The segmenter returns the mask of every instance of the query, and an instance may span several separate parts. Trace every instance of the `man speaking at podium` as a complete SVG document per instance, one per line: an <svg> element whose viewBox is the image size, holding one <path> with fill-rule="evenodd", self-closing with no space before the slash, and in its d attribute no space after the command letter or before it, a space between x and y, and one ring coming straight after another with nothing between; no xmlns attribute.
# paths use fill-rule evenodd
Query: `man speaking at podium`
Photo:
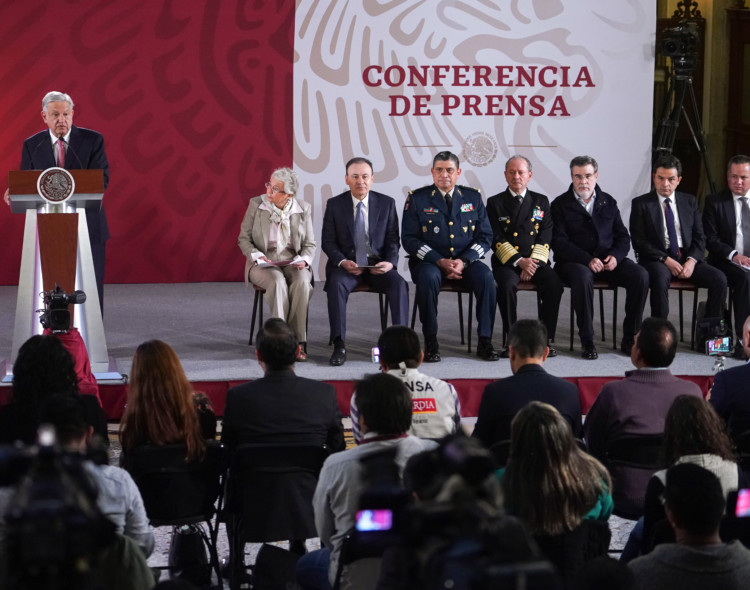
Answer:
<svg viewBox="0 0 750 590"><path fill-rule="evenodd" d="M88 129L77 127L72 124L74 109L73 101L68 94L53 91L46 94L43 98L41 116L48 128L24 140L20 170L42 170L52 167L59 167L69 169L102 169L104 188L107 188L109 177L109 166L105 151L103 136L98 132ZM103 311L103 284L105 265L105 247L109 234L105 212L103 207L98 211L86 211L87 222L100 305ZM7 190L4 196L5 202L10 205L9 193Z"/></svg>

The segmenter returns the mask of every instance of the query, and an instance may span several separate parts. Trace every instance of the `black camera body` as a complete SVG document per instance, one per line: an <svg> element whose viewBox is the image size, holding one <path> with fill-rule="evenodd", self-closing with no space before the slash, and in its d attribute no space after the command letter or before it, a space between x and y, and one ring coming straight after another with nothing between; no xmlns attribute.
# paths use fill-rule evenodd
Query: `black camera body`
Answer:
<svg viewBox="0 0 750 590"><path fill-rule="evenodd" d="M44 309L36 310L40 315L40 322L45 329L49 329L54 333L67 333L71 328L71 314L69 309L69 305L74 304L80 304L86 302L86 295L82 290L77 290L70 294L65 293L57 283L54 289L41 294L44 304Z"/></svg>
<svg viewBox="0 0 750 590"><path fill-rule="evenodd" d="M671 57L676 73L690 73L694 69L698 62L698 51L700 38L696 24L685 21L681 21L678 26L665 29L661 32L660 39L657 44L657 52L666 57Z"/></svg>

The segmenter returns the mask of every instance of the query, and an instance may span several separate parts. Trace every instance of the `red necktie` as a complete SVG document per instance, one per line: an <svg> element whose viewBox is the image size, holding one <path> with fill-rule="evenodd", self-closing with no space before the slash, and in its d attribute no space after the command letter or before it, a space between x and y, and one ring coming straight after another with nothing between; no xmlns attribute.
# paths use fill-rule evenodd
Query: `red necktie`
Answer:
<svg viewBox="0 0 750 590"><path fill-rule="evenodd" d="M62 139L58 139L57 142L58 151L57 156L57 164L59 168L64 168L65 164L65 147L64 143Z"/></svg>

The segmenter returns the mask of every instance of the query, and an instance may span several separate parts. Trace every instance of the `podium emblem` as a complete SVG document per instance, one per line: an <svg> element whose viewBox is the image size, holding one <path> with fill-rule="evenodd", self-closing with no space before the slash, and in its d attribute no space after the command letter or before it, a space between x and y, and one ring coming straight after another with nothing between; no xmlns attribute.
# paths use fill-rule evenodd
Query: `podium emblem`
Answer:
<svg viewBox="0 0 750 590"><path fill-rule="evenodd" d="M69 171L63 168L55 167L44 170L39 176L37 182L37 193L47 202L53 204L61 204L68 200L75 192L75 182L73 177Z"/></svg>

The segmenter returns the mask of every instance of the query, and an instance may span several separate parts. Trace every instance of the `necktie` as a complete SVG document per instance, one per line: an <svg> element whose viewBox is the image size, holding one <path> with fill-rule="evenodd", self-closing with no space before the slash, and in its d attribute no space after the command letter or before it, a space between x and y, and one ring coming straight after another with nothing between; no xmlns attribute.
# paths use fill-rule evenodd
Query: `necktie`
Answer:
<svg viewBox="0 0 750 590"><path fill-rule="evenodd" d="M670 205L671 201L668 197L664 202L664 211L668 236L670 242L668 251L670 255L675 258L680 258L680 251L678 245L677 235L673 211Z"/></svg>
<svg viewBox="0 0 750 590"><path fill-rule="evenodd" d="M448 208L449 215L452 211L452 196L450 193L446 193L445 196L445 201Z"/></svg>
<svg viewBox="0 0 750 590"><path fill-rule="evenodd" d="M57 166L64 169L65 161L65 145L62 139L57 139L57 146L58 149L57 154Z"/></svg>
<svg viewBox="0 0 750 590"><path fill-rule="evenodd" d="M740 200L742 201L741 215L741 228L743 235L743 255L747 256L750 255L750 208L748 205L748 198L743 196Z"/></svg>
<svg viewBox="0 0 750 590"><path fill-rule="evenodd" d="M367 245L365 233L365 223L364 218L363 203L359 202L357 205L357 213L354 226L355 234L355 242L356 260L357 266L367 266L368 262L367 251Z"/></svg>

